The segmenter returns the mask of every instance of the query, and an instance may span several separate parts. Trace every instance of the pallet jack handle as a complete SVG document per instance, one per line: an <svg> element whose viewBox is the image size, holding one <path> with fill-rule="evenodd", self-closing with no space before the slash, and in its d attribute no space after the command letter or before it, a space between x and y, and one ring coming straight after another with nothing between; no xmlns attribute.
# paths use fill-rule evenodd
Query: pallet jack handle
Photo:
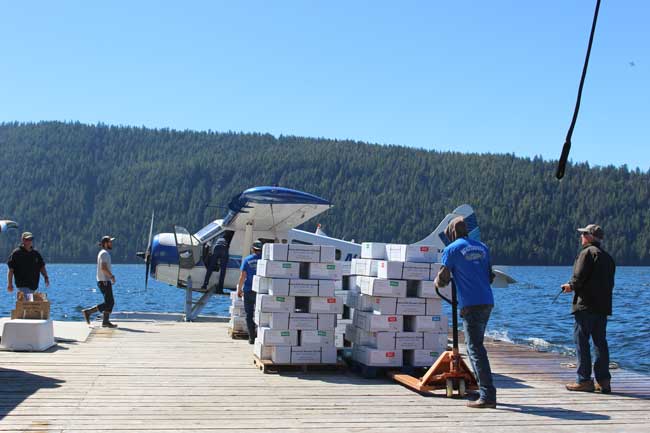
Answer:
<svg viewBox="0 0 650 433"><path fill-rule="evenodd" d="M458 321L457 308L458 304L457 299L457 294L455 282L453 278L451 280L451 299L449 299L440 293L439 288L435 285L435 290L438 296L445 301L451 305L452 309L452 332L453 350L455 354L458 354L459 347L458 336Z"/></svg>

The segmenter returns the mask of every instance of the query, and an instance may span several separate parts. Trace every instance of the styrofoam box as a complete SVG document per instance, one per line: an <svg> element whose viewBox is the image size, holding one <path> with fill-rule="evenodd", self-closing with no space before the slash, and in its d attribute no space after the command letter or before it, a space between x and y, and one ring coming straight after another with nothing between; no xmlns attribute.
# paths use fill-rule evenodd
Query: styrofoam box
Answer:
<svg viewBox="0 0 650 433"><path fill-rule="evenodd" d="M293 278L298 279L300 276L300 268L299 263L279 261L259 260L257 263L257 268L256 275L273 278L280 278L289 279Z"/></svg>
<svg viewBox="0 0 650 433"><path fill-rule="evenodd" d="M440 299L426 299L426 310L425 315L433 316L436 315L441 315L442 313L442 300Z"/></svg>
<svg viewBox="0 0 650 433"><path fill-rule="evenodd" d="M233 300L232 301L231 306L238 308L244 308L244 305L243 298L238 298ZM236 292L231 292L234 293L236 298Z"/></svg>
<svg viewBox="0 0 650 433"><path fill-rule="evenodd" d="M270 294L278 296L289 296L289 284L290 280L285 278L274 278L262 277L256 274L253 278L252 287L253 291L263 294Z"/></svg>
<svg viewBox="0 0 650 433"><path fill-rule="evenodd" d="M378 314L389 315L396 315L396 310L397 298L385 297L379 297L362 294L357 294L356 299L356 304L355 308L360 311L370 312L374 312Z"/></svg>
<svg viewBox="0 0 650 433"><path fill-rule="evenodd" d="M378 349L389 350L395 349L395 342L396 332L389 331L375 332L366 331L351 324L347 324L345 332L345 338L356 345L365 346Z"/></svg>
<svg viewBox="0 0 650 433"><path fill-rule="evenodd" d="M387 351L383 350L370 348L365 346L357 346L353 348L353 358L357 361L365 365L372 366L384 366L401 367L403 364L403 355L401 350L391 350Z"/></svg>
<svg viewBox="0 0 650 433"><path fill-rule="evenodd" d="M391 331L402 332L404 327L403 316L391 315L377 315L372 313L357 311L355 312L353 323L358 327L368 331Z"/></svg>
<svg viewBox="0 0 650 433"><path fill-rule="evenodd" d="M439 263L431 263L430 268L430 280L434 281L442 265Z"/></svg>
<svg viewBox="0 0 650 433"><path fill-rule="evenodd" d="M447 346L448 338L448 332L423 332L423 349L428 350L433 350L438 352L442 352L446 350Z"/></svg>
<svg viewBox="0 0 650 433"><path fill-rule="evenodd" d="M361 258L368 259L387 260L386 251L387 243L367 242L363 242L361 245Z"/></svg>
<svg viewBox="0 0 650 433"><path fill-rule="evenodd" d="M262 312L258 309L256 308L254 316L254 322L260 327L269 327L272 313L268 313ZM287 313L277 313L280 314L289 314Z"/></svg>
<svg viewBox="0 0 650 433"><path fill-rule="evenodd" d="M404 357L405 365L413 366L418 367L428 367L434 364L442 352L440 352L433 350L404 350Z"/></svg>
<svg viewBox="0 0 650 433"><path fill-rule="evenodd" d="M229 312L231 316L245 316L245 312L244 308L240 307L235 307L231 305L230 307L229 305Z"/></svg>
<svg viewBox="0 0 650 433"><path fill-rule="evenodd" d="M256 308L263 312L293 312L295 309L295 298L290 296L275 296L264 294L258 294L256 298Z"/></svg>
<svg viewBox="0 0 650 433"><path fill-rule="evenodd" d="M340 282L335 280L317 280L318 286L317 294L312 296L327 297L331 297L335 296L336 292L341 286Z"/></svg>
<svg viewBox="0 0 650 433"><path fill-rule="evenodd" d="M320 347L325 346L334 346L334 337L335 333L334 330L303 330L300 334L300 346L316 346Z"/></svg>
<svg viewBox="0 0 650 433"><path fill-rule="evenodd" d="M406 297L407 288L406 281L400 280L394 280L363 276L359 276L356 280L360 292L372 296L399 297Z"/></svg>
<svg viewBox="0 0 650 433"><path fill-rule="evenodd" d="M318 330L328 330L335 329L337 325L337 314L321 313L317 314L318 318Z"/></svg>
<svg viewBox="0 0 650 433"><path fill-rule="evenodd" d="M254 345L254 353L259 359L264 360L272 360L273 346L266 346L262 344L260 340L256 338Z"/></svg>
<svg viewBox="0 0 650 433"><path fill-rule="evenodd" d="M438 315L428 316L424 316L413 316L409 319L413 319L411 323L412 329L409 331L422 332L447 332L448 327L446 315Z"/></svg>
<svg viewBox="0 0 650 433"><path fill-rule="evenodd" d="M373 276L377 276L379 260L369 259L365 259L353 258L351 264L351 275Z"/></svg>
<svg viewBox="0 0 650 433"><path fill-rule="evenodd" d="M321 348L321 363L326 364L336 364L338 360L337 357L337 346L325 346Z"/></svg>
<svg viewBox="0 0 650 433"><path fill-rule="evenodd" d="M281 261L287 261L289 244L281 244L267 243L263 245L262 254L262 259L266 260Z"/></svg>
<svg viewBox="0 0 650 433"><path fill-rule="evenodd" d="M426 314L426 304L424 298L398 298L396 308L396 314L401 315L409 315L413 316L424 315Z"/></svg>
<svg viewBox="0 0 650 433"><path fill-rule="evenodd" d="M377 277L385 279L394 279L417 280L428 280L430 277L430 268L428 263L403 262L391 261L380 261L378 266Z"/></svg>
<svg viewBox="0 0 650 433"><path fill-rule="evenodd" d="M289 329L289 321L290 313L283 312L283 313L276 312L274 313L270 313L270 318L268 322L268 327L272 329L279 330L284 330Z"/></svg>
<svg viewBox="0 0 650 433"><path fill-rule="evenodd" d="M308 273L309 279L328 280L342 280L342 274L341 267L335 263L308 263Z"/></svg>
<svg viewBox="0 0 650 433"><path fill-rule="evenodd" d="M319 290L319 286L318 281L313 280L301 279L292 279L290 281L288 291L290 296L301 296L305 297L312 296L318 296Z"/></svg>
<svg viewBox="0 0 650 433"><path fill-rule="evenodd" d="M238 332L248 332L245 317L241 317L233 316L235 317L231 317L229 322L229 326L233 331Z"/></svg>
<svg viewBox="0 0 650 433"><path fill-rule="evenodd" d="M312 330L314 331L318 329L318 315L309 313L291 313L289 317L289 329L294 330Z"/></svg>
<svg viewBox="0 0 650 433"><path fill-rule="evenodd" d="M309 313L320 313L341 314L343 311L343 302L340 298L336 297L310 297L309 300Z"/></svg>
<svg viewBox="0 0 650 433"><path fill-rule="evenodd" d="M265 345L282 346L296 346L298 343L298 331L294 330L276 330L265 327L260 327L258 330L258 337L261 343Z"/></svg>
<svg viewBox="0 0 650 433"><path fill-rule="evenodd" d="M321 350L313 347L291 347L291 364L317 364L321 363Z"/></svg>
<svg viewBox="0 0 650 433"><path fill-rule="evenodd" d="M429 263L433 263L437 261L438 257L438 249L431 245L413 245L391 244L386 244L386 252L387 260L392 261L410 262Z"/></svg>
<svg viewBox="0 0 650 433"><path fill-rule="evenodd" d="M291 346L272 346L272 355L271 359L273 363L280 364L291 364Z"/></svg>
<svg viewBox="0 0 650 433"><path fill-rule="evenodd" d="M351 262L349 261L344 261L340 260L342 261L336 261L336 262L341 268L342 274L343 276L347 276L351 275Z"/></svg>

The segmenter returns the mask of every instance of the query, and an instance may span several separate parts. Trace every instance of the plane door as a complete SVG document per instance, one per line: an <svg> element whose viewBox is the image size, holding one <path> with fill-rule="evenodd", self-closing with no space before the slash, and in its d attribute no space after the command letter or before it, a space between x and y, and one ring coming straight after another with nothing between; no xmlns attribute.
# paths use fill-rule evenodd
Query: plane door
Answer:
<svg viewBox="0 0 650 433"><path fill-rule="evenodd" d="M177 282L178 287L188 287L188 280L200 256L201 246L199 242L194 236L190 234L188 230L183 227L175 226L174 229L174 236L179 258L179 264ZM192 286L200 285L200 282L196 282L192 281Z"/></svg>

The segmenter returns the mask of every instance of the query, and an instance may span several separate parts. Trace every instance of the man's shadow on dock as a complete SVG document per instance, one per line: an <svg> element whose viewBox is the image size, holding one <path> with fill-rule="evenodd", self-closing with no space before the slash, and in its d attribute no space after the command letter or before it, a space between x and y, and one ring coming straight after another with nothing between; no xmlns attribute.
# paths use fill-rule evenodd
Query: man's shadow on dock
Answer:
<svg viewBox="0 0 650 433"><path fill-rule="evenodd" d="M594 421L601 420L609 420L610 416L601 414L568 409L561 407L528 405L504 403L498 403L496 410L527 414L544 417L566 420Z"/></svg>
<svg viewBox="0 0 650 433"><path fill-rule="evenodd" d="M58 388L66 381L45 376L33 374L18 370L4 368L0 368L0 420L4 419L8 414L22 403L22 402L41 389L48 388Z"/></svg>

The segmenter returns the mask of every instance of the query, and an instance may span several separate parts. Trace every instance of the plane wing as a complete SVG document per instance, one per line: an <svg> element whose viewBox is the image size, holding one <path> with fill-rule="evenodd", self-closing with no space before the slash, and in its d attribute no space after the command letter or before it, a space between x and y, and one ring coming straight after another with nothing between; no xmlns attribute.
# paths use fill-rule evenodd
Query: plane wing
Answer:
<svg viewBox="0 0 650 433"><path fill-rule="evenodd" d="M247 224L252 224L255 231L286 231L292 228L296 227L332 207L330 202L317 196L303 192L286 188L276 187L254 187L246 190L232 199L228 205L229 211L223 221L223 226L231 230L244 230Z"/></svg>

